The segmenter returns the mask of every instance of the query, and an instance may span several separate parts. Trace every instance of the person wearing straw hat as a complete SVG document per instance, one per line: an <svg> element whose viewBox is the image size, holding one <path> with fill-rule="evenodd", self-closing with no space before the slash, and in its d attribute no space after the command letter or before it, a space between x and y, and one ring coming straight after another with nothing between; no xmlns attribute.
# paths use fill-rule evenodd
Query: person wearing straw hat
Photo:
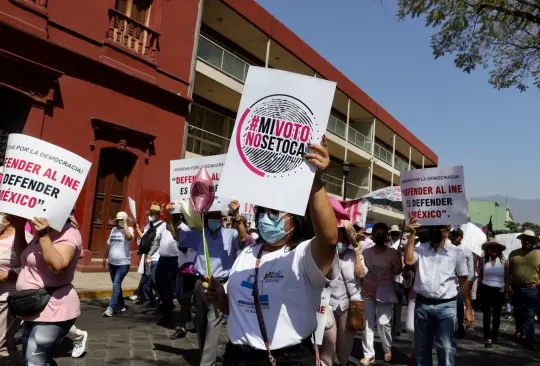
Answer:
<svg viewBox="0 0 540 366"><path fill-rule="evenodd" d="M522 248L514 250L510 254L507 262L505 271L506 275L505 282L506 291L510 292L513 296L516 326L516 337L520 338L524 335L526 339L526 346L530 349L536 351L535 340L535 317L539 304L538 288L540 288L540 252L534 250L534 245L539 242L539 239L532 230L526 230L516 238L521 240Z"/></svg>
<svg viewBox="0 0 540 366"><path fill-rule="evenodd" d="M130 252L130 245L131 241L134 237L134 229L128 225L130 220L126 212L122 211L117 213L115 220L115 227L112 228L110 235L107 241L108 246L103 259L104 266L108 258L108 266L110 275L113 282L113 289L111 298L108 307L102 316L109 317L113 316L114 312L123 312L127 310L124 304L122 289L122 283L129 270L131 261Z"/></svg>
<svg viewBox="0 0 540 366"><path fill-rule="evenodd" d="M504 301L505 290L504 283L505 274L504 267L505 260L503 254L506 247L493 238L481 246L484 252L484 256L480 262L479 275L480 288L482 299L483 322L485 346L487 348L491 348L493 344L497 342L502 308ZM493 318L493 325L491 328L491 318Z"/></svg>

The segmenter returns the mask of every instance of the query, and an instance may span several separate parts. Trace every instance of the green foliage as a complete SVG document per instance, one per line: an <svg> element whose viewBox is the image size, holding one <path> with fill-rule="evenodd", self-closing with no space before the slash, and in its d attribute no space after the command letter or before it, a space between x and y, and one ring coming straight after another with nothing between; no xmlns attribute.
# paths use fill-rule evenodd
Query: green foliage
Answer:
<svg viewBox="0 0 540 366"><path fill-rule="evenodd" d="M431 37L431 45L435 59L453 53L455 66L469 73L478 67L491 68L489 83L498 89L514 87L524 92L531 83L540 89L540 0L398 0L399 8L397 15L399 19L425 17L426 26L435 28L438 32Z"/></svg>
<svg viewBox="0 0 540 366"><path fill-rule="evenodd" d="M522 224L520 224L516 222L510 221L506 221L505 224L508 230L506 231L512 233L523 232L526 230L538 230L540 229L540 225L535 224L530 222L526 222Z"/></svg>

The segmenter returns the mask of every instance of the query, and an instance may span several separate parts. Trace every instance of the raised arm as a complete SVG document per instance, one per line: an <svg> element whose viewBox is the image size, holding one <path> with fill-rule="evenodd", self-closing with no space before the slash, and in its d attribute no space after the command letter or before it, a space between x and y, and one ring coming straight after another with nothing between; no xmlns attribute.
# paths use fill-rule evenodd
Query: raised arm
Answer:
<svg viewBox="0 0 540 366"><path fill-rule="evenodd" d="M363 262L363 257L361 253L362 252L360 246L356 246L354 250L355 254L355 266L354 273L356 278L358 279L362 279L366 276L366 271L365 266Z"/></svg>
<svg viewBox="0 0 540 366"><path fill-rule="evenodd" d="M75 248L70 245L63 245L59 243L55 245L50 238L49 233L50 228L47 219L34 217L32 224L39 237L39 242L43 258L48 265L50 271L56 274L62 272L69 266L75 255Z"/></svg>
<svg viewBox="0 0 540 366"><path fill-rule="evenodd" d="M416 218L410 218L409 229L410 234L407 243L405 247L405 259L404 257L405 264L411 266L416 264L416 259L414 251L415 249L415 241L416 233L420 225Z"/></svg>
<svg viewBox="0 0 540 366"><path fill-rule="evenodd" d="M321 180L322 172L329 166L329 155L327 149L320 145L309 145L316 152L307 154L304 156L311 164L317 168L310 196L310 202L309 204L311 220L315 231L315 237L312 242L311 247L312 256L315 262L321 270L324 275L328 274L330 270L336 254L336 246L338 238L337 225L335 214L331 206L325 187Z"/></svg>
<svg viewBox="0 0 540 366"><path fill-rule="evenodd" d="M124 232L126 240L131 241L133 238L133 236L130 230L129 231L128 219L126 218L123 219L123 224Z"/></svg>

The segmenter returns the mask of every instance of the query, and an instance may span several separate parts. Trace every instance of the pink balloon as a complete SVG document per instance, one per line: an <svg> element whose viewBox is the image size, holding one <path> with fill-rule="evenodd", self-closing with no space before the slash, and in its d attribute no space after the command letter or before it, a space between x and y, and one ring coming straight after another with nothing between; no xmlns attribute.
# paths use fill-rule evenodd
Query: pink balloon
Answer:
<svg viewBox="0 0 540 366"><path fill-rule="evenodd" d="M208 173L206 169L202 167L196 176L191 186L190 195L191 202L196 211L200 213L204 213L208 211L212 205L215 197L214 186L211 177Z"/></svg>

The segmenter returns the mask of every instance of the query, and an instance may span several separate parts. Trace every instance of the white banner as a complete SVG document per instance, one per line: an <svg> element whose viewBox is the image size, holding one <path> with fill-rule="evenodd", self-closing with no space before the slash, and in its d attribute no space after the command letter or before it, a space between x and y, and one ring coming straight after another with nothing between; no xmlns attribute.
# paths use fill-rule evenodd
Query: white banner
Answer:
<svg viewBox="0 0 540 366"><path fill-rule="evenodd" d="M256 67L250 67L244 88L218 192L219 196L234 197L241 201L304 216L312 186L315 169L305 161L304 154L310 153L309 144L319 142L326 129L336 86L335 82L279 70Z"/></svg>
<svg viewBox="0 0 540 366"><path fill-rule="evenodd" d="M204 166L212 179L215 189L217 189L220 182L220 178L226 156L225 154L204 157L176 160L170 161L170 197L172 201L188 200L190 197L190 189L195 177L198 173L200 169ZM221 199L217 197L209 211L216 211L227 210L230 199Z"/></svg>
<svg viewBox="0 0 540 366"><path fill-rule="evenodd" d="M62 230L72 210L81 191L91 165L90 162L75 154L58 146L36 138L20 134L9 134L4 163L2 182L0 186L0 212L16 215L28 219L35 217L43 217L47 219L50 227L58 231Z"/></svg>
<svg viewBox="0 0 540 366"><path fill-rule="evenodd" d="M465 193L463 166L452 166L450 167L442 167L413 170L401 173L401 188L404 212L407 224L411 215L419 219L420 225L460 225L468 222L468 205Z"/></svg>

